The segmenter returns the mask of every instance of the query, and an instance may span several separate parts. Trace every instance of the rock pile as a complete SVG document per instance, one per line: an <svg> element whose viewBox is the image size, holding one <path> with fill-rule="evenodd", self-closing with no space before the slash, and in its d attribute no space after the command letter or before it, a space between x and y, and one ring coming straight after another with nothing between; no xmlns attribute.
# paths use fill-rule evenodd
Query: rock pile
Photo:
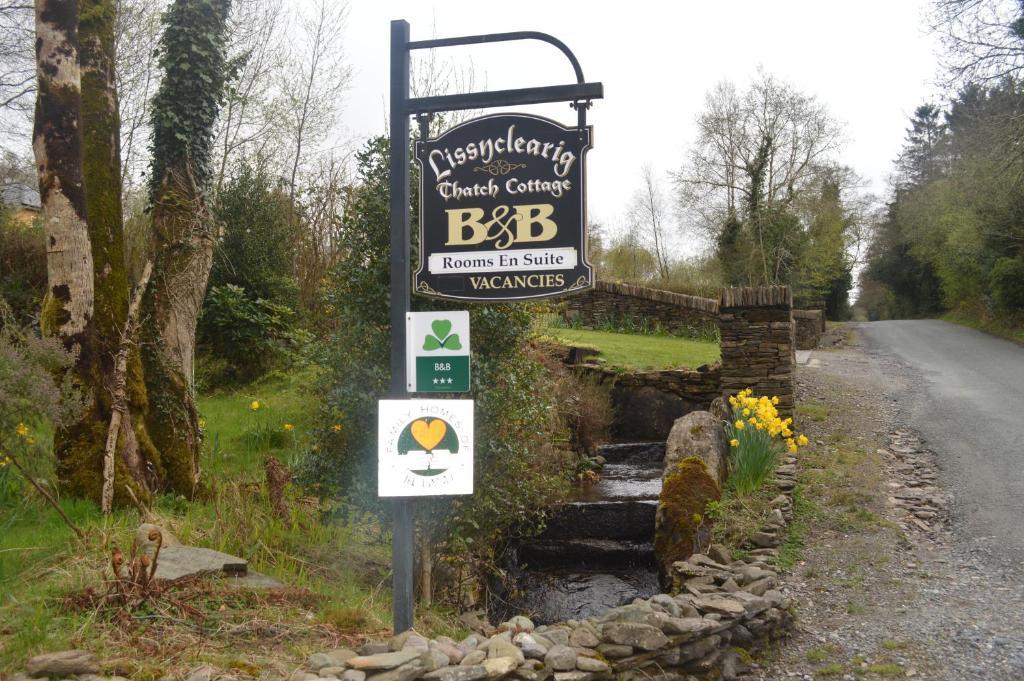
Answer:
<svg viewBox="0 0 1024 681"><path fill-rule="evenodd" d="M934 454L924 446L919 436L908 430L901 430L891 433L889 448L879 451L889 462L889 503L902 512L901 525L905 530L915 533L923 533L931 539L937 539L940 531L946 528L949 522L948 509L949 499L937 485L937 475L934 462Z"/></svg>

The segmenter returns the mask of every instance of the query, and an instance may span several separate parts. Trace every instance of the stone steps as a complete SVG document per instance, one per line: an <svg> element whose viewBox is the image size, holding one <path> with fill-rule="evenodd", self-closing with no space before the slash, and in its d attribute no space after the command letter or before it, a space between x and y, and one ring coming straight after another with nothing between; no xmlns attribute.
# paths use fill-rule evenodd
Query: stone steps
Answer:
<svg viewBox="0 0 1024 681"><path fill-rule="evenodd" d="M546 540L603 539L642 541L651 541L653 537L657 504L657 499L632 499L630 500L610 500L575 502L568 504L557 514L549 520L547 527L539 538Z"/></svg>
<svg viewBox="0 0 1024 681"><path fill-rule="evenodd" d="M538 540L522 545L519 550L519 564L530 570L559 569L595 571L613 571L637 568L655 568L653 544L649 541L643 542L603 539L575 539L573 540Z"/></svg>
<svg viewBox="0 0 1024 681"><path fill-rule="evenodd" d="M665 455L665 441L656 441L654 442L642 442L607 444L598 446L596 451L597 455L604 457L607 463L624 463L660 465Z"/></svg>

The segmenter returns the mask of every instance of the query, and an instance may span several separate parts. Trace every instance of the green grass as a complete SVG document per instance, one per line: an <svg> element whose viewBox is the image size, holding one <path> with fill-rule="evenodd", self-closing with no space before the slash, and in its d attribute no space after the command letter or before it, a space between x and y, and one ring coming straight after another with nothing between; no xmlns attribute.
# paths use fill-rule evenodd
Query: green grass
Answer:
<svg viewBox="0 0 1024 681"><path fill-rule="evenodd" d="M308 446L310 431L317 412L317 400L309 388L317 380L314 370L309 368L285 374L275 374L263 380L235 391L221 392L199 397L198 406L203 421L205 445L203 467L205 472L215 476L230 476L263 471L263 457L270 454L277 456L286 464L291 462ZM259 402L260 408L255 410L250 409L253 401ZM289 431L284 430L286 423L294 427Z"/></svg>
<svg viewBox="0 0 1024 681"><path fill-rule="evenodd" d="M714 363L720 359L720 346L716 343L666 336L639 335L580 329L549 327L546 333L572 346L596 348L608 365L629 370L649 370L653 369L694 368L700 365Z"/></svg>
<svg viewBox="0 0 1024 681"><path fill-rule="evenodd" d="M272 514L263 482L265 457L275 456L286 462L308 447L317 407L311 369L288 375L280 375L242 389L200 397L199 404L206 435L202 464L206 493L194 502L167 495L155 499L152 520L175 534L183 543L221 550L247 559L251 569L272 576L294 589L268 602L261 596L239 598L231 587L210 587L214 591L178 596L208 614L202 625L167 618L160 611L135 613L126 636L123 624L105 620L91 610L69 610L62 606L66 597L89 587L101 589L114 545L128 551L141 517L136 509L120 509L105 519L93 503L63 500L62 507L87 536L79 541L54 512L24 484L17 499L0 502L0 670L18 670L32 654L76 646L96 652L102 659L159 660L161 670L137 668L126 676L145 678L174 675L203 662L227 669L235 659L292 658L298 663L309 653L335 647L347 638L352 646L368 636L382 637L391 624L389 535L375 518L350 513L341 521L335 503L304 496L302 488L288 488L289 517L279 518ZM462 632L452 615L441 610L419 609L416 628L429 634ZM271 622L288 633L238 636L227 632L255 621ZM260 410L249 409L253 399L261 401ZM138 640L148 641L145 653L138 649Z"/></svg>
<svg viewBox="0 0 1024 681"><path fill-rule="evenodd" d="M824 404L813 402L801 402L796 407L796 418L801 419L806 418L816 422L824 422L828 416L828 407Z"/></svg>
<svg viewBox="0 0 1024 681"><path fill-rule="evenodd" d="M945 315L941 318L946 321L971 328L1024 345L1024 325L1020 324L1011 325L1000 319L981 319L961 313L952 312Z"/></svg>

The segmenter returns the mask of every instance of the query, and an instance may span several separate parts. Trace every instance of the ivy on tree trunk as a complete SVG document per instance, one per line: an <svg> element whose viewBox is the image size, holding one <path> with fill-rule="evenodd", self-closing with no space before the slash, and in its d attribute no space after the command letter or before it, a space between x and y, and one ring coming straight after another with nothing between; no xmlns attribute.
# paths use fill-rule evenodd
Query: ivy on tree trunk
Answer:
<svg viewBox="0 0 1024 681"><path fill-rule="evenodd" d="M193 364L197 323L213 261L215 222L205 203L204 186L208 178L213 133L226 77L225 35L230 4L229 0L175 0L166 13L159 57L164 76L152 108L153 155L150 190L156 258L153 279L143 303L143 317L148 323L142 330L143 361L150 406L146 424L154 445L161 453L167 486L179 492L193 491L198 482L200 438L193 383Z"/></svg>

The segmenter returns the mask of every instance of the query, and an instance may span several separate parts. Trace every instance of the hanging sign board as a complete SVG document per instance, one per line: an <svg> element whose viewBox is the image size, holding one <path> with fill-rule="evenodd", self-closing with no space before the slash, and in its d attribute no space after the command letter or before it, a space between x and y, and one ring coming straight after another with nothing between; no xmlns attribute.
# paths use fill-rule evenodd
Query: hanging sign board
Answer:
<svg viewBox="0 0 1024 681"><path fill-rule="evenodd" d="M548 119L527 114L497 114L474 119L452 128L436 138L416 143L416 154L420 167L420 260L414 283L416 293L441 298L480 301L522 300L548 297L592 287L593 271L586 259L585 156L591 144L592 127L568 128Z"/></svg>
<svg viewBox="0 0 1024 681"><path fill-rule="evenodd" d="M406 314L407 392L444 392L451 393L470 392L470 328L468 311L450 311L446 312L414 312Z"/></svg>
<svg viewBox="0 0 1024 681"><path fill-rule="evenodd" d="M382 497L461 495L473 494L473 400L441 400L379 400L378 441L378 494Z"/></svg>

